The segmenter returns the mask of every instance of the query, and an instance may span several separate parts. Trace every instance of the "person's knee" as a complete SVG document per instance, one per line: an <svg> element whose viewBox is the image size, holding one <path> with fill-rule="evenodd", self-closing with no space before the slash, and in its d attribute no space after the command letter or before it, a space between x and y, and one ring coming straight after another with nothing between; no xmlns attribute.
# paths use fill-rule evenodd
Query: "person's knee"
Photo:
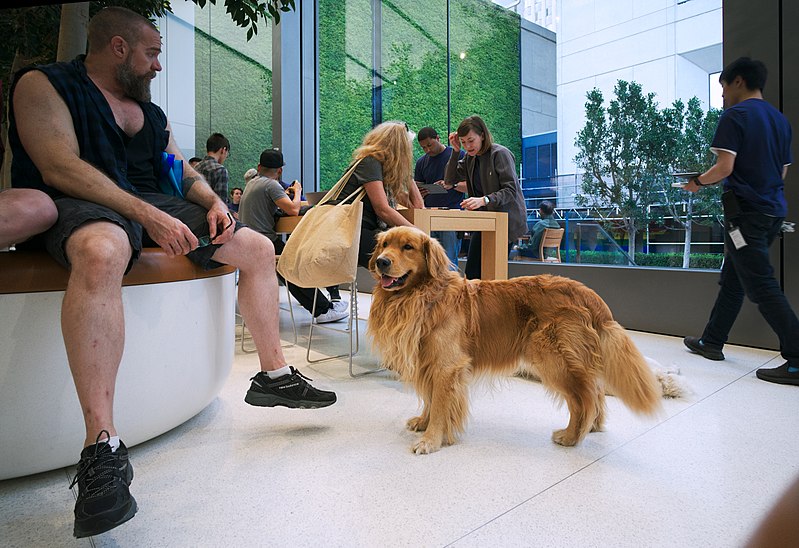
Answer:
<svg viewBox="0 0 799 548"><path fill-rule="evenodd" d="M101 283L106 280L119 279L123 276L131 257L131 247L126 232L118 225L106 222L98 222L85 225L76 230L68 239L66 245L66 254L72 268L72 273L91 278L94 283Z"/></svg>
<svg viewBox="0 0 799 548"><path fill-rule="evenodd" d="M42 232L50 228L56 221L58 217L58 212L55 204L51 198L43 192L31 189L29 193L26 193L26 199L19 204L21 213L25 218L29 220L31 230L37 233Z"/></svg>
<svg viewBox="0 0 799 548"><path fill-rule="evenodd" d="M271 240L265 236L252 230L244 228L237 231L236 236L240 238L242 243L239 260L242 266L246 267L247 264L251 264L261 269L266 265L271 265L274 269L275 259L275 247Z"/></svg>
<svg viewBox="0 0 799 548"><path fill-rule="evenodd" d="M20 243L48 229L56 222L58 215L57 209L51 198L43 192L33 189L12 188L2 192L0 196L0 229L2 233L0 241L11 240L11 243Z"/></svg>

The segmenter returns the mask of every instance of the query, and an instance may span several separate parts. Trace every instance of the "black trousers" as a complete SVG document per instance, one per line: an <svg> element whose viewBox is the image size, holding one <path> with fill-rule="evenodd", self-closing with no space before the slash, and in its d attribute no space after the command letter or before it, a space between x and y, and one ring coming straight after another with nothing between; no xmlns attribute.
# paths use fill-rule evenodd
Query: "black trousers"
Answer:
<svg viewBox="0 0 799 548"><path fill-rule="evenodd" d="M481 251L482 243L481 232L470 232L470 238L467 259L464 271L467 279L481 279ZM509 254L512 248L512 243L508 242L508 252Z"/></svg>
<svg viewBox="0 0 799 548"><path fill-rule="evenodd" d="M725 233L725 257L721 272L719 293L702 337L703 342L711 346L720 348L725 344L746 296L758 306L759 311L779 338L781 354L791 365L799 366L799 322L777 281L769 257L768 249L779 234L783 219L754 212L744 212L734 219L747 244L739 250L735 248L728 233Z"/></svg>

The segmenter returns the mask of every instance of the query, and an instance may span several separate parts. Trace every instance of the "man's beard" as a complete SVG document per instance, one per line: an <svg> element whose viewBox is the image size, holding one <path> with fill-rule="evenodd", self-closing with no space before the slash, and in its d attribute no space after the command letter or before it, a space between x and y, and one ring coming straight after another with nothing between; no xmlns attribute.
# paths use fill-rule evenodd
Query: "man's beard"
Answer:
<svg viewBox="0 0 799 548"><path fill-rule="evenodd" d="M126 61L117 69L117 77L123 89L125 95L135 100L142 102L151 102L151 93L150 86L152 79L152 72L142 76L136 74L129 63Z"/></svg>

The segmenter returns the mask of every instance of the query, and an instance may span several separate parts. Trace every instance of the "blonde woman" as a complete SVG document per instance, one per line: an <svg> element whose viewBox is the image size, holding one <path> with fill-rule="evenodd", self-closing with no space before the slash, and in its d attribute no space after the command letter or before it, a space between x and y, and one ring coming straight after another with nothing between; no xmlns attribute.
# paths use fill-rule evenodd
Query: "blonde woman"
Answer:
<svg viewBox="0 0 799 548"><path fill-rule="evenodd" d="M364 205L358 265L367 268L369 259L375 247L375 237L379 232L394 226L413 226L396 209L398 204L411 208L424 208L423 200L416 185L412 181L412 167L413 163L412 144L414 136L405 122L383 122L366 134L361 145L353 154L353 161L361 160L339 196L344 198L362 187L367 191L363 201Z"/></svg>

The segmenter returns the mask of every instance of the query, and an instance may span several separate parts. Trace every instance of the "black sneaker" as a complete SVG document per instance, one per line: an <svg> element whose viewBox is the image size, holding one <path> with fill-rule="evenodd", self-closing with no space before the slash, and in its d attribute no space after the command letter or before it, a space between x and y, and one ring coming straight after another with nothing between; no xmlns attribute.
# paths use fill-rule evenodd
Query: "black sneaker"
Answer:
<svg viewBox="0 0 799 548"><path fill-rule="evenodd" d="M701 355L707 359L711 360L720 361L726 359L720 348L707 346L700 338L688 336L684 338L684 345L693 352Z"/></svg>
<svg viewBox="0 0 799 548"><path fill-rule="evenodd" d="M788 385L795 385L799 386L799 367L794 367L787 362L779 367L770 369L757 369L756 374L757 378L769 382Z"/></svg>
<svg viewBox="0 0 799 548"><path fill-rule="evenodd" d="M313 380L303 375L292 366L291 373L275 379L270 379L266 372L260 372L250 379L252 383L245 397L245 402L255 406L272 407L279 406L308 409L326 407L336 402L336 394L331 391L323 391L315 388L305 381Z"/></svg>
<svg viewBox="0 0 799 548"><path fill-rule="evenodd" d="M75 477L70 486L78 485L78 495L74 511L75 515L74 536L80 538L97 535L106 532L131 519L137 511L137 505L128 488L133 478L133 470L128 458L128 451L123 442L114 453L107 441L100 441L101 437L109 438L108 431L102 431L97 438L96 444L83 448Z"/></svg>

